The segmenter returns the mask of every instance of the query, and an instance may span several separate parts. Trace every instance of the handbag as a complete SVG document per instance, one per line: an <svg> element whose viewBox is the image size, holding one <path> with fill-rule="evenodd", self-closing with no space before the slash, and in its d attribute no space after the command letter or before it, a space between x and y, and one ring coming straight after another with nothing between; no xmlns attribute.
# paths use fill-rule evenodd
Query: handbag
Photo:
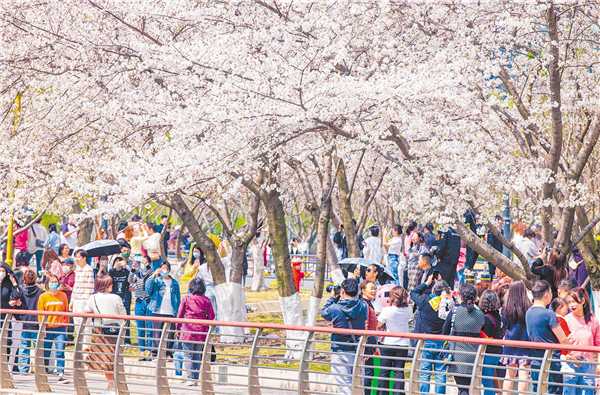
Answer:
<svg viewBox="0 0 600 395"><path fill-rule="evenodd" d="M160 252L150 251L148 251L148 255L152 261L155 261L161 258Z"/></svg>
<svg viewBox="0 0 600 395"><path fill-rule="evenodd" d="M115 335L119 334L120 324L116 323L112 323L106 324L102 323L102 330L105 335ZM99 314L101 314L97 304L96 297L94 294L94 303Z"/></svg>
<svg viewBox="0 0 600 395"><path fill-rule="evenodd" d="M31 229L35 238L35 243L36 247L43 248L44 248L44 244L45 244L43 240L37 238L34 227L32 225Z"/></svg>

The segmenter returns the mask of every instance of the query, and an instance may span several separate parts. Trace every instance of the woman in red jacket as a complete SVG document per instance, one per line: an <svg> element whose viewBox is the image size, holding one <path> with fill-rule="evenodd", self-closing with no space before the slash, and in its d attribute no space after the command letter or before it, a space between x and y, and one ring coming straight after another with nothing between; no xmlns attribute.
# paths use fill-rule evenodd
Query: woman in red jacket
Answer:
<svg viewBox="0 0 600 395"><path fill-rule="evenodd" d="M185 367L188 377L187 386L195 386L199 377L200 363L208 329L208 325L180 323L177 323L175 327L178 332L179 338L182 342L185 360ZM184 297L180 305L177 318L210 320L214 320L215 316L209 297L204 296L206 286L203 280L199 278L195 278L190 282L189 289L189 294Z"/></svg>

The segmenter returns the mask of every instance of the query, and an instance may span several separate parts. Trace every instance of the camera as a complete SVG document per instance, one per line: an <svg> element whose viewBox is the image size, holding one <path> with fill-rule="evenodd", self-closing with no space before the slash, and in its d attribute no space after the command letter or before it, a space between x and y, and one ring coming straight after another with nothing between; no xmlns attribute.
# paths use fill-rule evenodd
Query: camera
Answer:
<svg viewBox="0 0 600 395"><path fill-rule="evenodd" d="M329 284L329 285L326 286L326 291L327 293L331 293L333 291L336 296L341 294L340 293L341 287L342 286Z"/></svg>
<svg viewBox="0 0 600 395"><path fill-rule="evenodd" d="M547 242L544 243L544 248L546 251L550 251L552 248L551 244Z"/></svg>

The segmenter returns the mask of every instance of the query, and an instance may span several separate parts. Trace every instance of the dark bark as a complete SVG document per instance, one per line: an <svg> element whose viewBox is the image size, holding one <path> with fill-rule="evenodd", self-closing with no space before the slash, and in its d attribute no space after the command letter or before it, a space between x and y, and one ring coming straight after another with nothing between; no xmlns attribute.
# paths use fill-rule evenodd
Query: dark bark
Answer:
<svg viewBox="0 0 600 395"><path fill-rule="evenodd" d="M226 282L225 268L220 259L220 257L213 242L201 228L199 223L192 212L187 205L181 195L177 194L174 194L171 199L170 204L164 203L163 204L173 208L181 219L183 224L187 227L195 241L202 249L213 276L214 285L216 286Z"/></svg>
<svg viewBox="0 0 600 395"><path fill-rule="evenodd" d="M360 248L358 244L358 238L354 230L353 213L351 203L351 196L349 190L344 163L340 157L337 172L337 178L340 203L340 208L342 219L344 226L349 257L354 258L360 257Z"/></svg>

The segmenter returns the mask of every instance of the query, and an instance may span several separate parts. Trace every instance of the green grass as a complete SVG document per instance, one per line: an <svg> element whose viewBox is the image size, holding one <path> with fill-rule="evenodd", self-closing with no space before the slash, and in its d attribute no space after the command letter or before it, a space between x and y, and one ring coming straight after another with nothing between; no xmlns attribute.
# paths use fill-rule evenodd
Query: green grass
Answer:
<svg viewBox="0 0 600 395"><path fill-rule="evenodd" d="M279 301L279 294L277 289L269 289L265 291L259 292L252 292L250 288L246 287L245 289L246 303L255 303L266 302ZM309 299L311 294L312 290L304 289L300 289L300 295L301 299ZM272 280L266 279L267 282Z"/></svg>

